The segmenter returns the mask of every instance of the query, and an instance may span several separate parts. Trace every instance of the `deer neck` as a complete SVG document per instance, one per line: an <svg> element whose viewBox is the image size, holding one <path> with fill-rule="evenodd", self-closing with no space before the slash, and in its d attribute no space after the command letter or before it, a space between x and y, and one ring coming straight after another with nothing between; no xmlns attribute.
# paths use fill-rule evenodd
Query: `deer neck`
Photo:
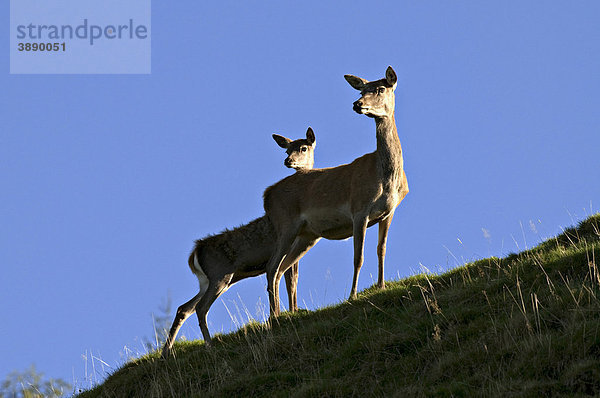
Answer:
<svg viewBox="0 0 600 398"><path fill-rule="evenodd" d="M400 179L403 163L402 150L397 131L394 114L393 115L375 118L376 126L377 151L376 149L378 165L378 173L384 185L390 185L398 184Z"/></svg>

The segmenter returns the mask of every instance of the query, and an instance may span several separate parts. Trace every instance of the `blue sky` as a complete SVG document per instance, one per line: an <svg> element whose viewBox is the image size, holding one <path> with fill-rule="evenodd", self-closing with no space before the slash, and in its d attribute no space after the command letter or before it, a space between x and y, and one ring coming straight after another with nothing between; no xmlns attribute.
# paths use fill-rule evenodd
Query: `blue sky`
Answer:
<svg viewBox="0 0 600 398"><path fill-rule="evenodd" d="M598 210L600 157L600 3L592 1L566 2L407 2L333 3L315 2L239 3L235 2L170 4L152 2L152 73L148 75L10 75L8 38L0 42L5 71L0 74L0 186L0 261L3 273L0 283L0 377L34 363L46 374L82 385L103 377L100 361L92 370L91 353L115 369L129 352L144 352L142 340L152 334L152 315L169 294L175 307L196 294L198 283L185 264L194 239L245 223L263 214L262 191L291 172L283 166L284 153L270 137L273 132L299 139L311 125L317 137L316 167L336 166L375 149L374 121L351 110L359 94L344 81L343 74L354 74L370 80L382 78L388 64L397 71L396 116L411 191L397 210L389 235L386 279L408 276L425 268L436 271L489 255L501 256L532 245ZM348 296L352 277L352 243L322 241L300 261L299 306L313 308L339 302ZM264 276L241 282L216 301L208 315L211 333L234 329L229 313L245 307L255 317L263 313L267 299ZM359 288L369 287L377 277L376 228L368 230ZM181 330L189 339L201 336L194 317ZM2 20L9 21L8 2L0 9Z"/></svg>

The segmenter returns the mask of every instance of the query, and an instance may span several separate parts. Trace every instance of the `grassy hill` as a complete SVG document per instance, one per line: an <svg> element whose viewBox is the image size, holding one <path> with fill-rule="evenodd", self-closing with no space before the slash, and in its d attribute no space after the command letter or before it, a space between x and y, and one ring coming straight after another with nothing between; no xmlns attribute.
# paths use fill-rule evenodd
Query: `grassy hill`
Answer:
<svg viewBox="0 0 600 398"><path fill-rule="evenodd" d="M252 323L231 334L217 336L213 348L199 342L183 342L176 345L176 358L165 361L154 353L128 363L93 390L83 393L80 397L297 396L504 396L600 395L600 213L559 235L530 250L503 258L490 258L474 262L441 275L420 275L388 283L387 290L367 289L356 300L310 312L283 315L272 325Z"/></svg>

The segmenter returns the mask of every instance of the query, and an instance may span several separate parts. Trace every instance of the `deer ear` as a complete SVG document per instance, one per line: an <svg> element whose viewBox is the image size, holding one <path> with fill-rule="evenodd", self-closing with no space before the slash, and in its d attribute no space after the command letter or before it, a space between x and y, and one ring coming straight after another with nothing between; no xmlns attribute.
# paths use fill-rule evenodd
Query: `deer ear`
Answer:
<svg viewBox="0 0 600 398"><path fill-rule="evenodd" d="M357 90L361 91L364 87L365 85L368 81L359 77L352 75L344 75L344 77L351 86Z"/></svg>
<svg viewBox="0 0 600 398"><path fill-rule="evenodd" d="M314 145L314 144L316 140L314 132L311 127L308 127L306 134L306 138L308 142L311 146Z"/></svg>
<svg viewBox="0 0 600 398"><path fill-rule="evenodd" d="M395 89L397 82L397 76L395 72L391 66L388 66L387 70L386 71L386 79L387 83Z"/></svg>
<svg viewBox="0 0 600 398"><path fill-rule="evenodd" d="M292 140L288 138L281 136L282 135L273 134L272 137L281 148L287 149L289 145Z"/></svg>

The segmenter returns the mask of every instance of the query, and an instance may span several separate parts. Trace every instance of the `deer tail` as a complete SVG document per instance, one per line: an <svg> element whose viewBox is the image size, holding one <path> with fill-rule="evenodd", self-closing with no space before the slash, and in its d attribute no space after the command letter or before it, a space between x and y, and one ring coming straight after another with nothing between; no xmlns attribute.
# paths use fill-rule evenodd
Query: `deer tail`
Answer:
<svg viewBox="0 0 600 398"><path fill-rule="evenodd" d="M199 261L199 255L200 247L196 246L190 255L188 260L188 264L191 270L196 276L198 279L200 287L200 292L205 293L208 288L209 282L208 277L204 271Z"/></svg>

